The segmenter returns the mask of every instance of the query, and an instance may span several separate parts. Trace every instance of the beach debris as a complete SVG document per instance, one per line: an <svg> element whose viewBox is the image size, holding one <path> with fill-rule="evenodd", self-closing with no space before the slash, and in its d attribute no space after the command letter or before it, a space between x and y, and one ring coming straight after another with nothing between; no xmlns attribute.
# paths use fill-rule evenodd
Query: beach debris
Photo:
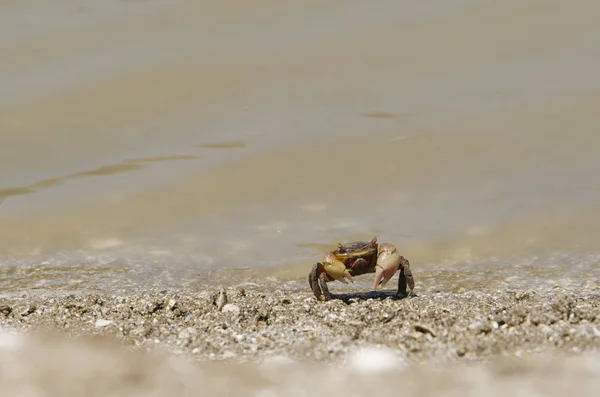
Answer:
<svg viewBox="0 0 600 397"><path fill-rule="evenodd" d="M221 287L218 294L217 295L215 301L215 306L216 304L218 310L221 311L223 307L227 304L227 295L225 289Z"/></svg>
<svg viewBox="0 0 600 397"><path fill-rule="evenodd" d="M428 334L435 338L436 337L436 333L430 328L424 325L420 324L414 324L413 327L414 330L418 332L420 332L424 334Z"/></svg>
<svg viewBox="0 0 600 397"><path fill-rule="evenodd" d="M4 315L4 316L8 316L12 313L12 309L10 306L6 305L0 305L0 313Z"/></svg>

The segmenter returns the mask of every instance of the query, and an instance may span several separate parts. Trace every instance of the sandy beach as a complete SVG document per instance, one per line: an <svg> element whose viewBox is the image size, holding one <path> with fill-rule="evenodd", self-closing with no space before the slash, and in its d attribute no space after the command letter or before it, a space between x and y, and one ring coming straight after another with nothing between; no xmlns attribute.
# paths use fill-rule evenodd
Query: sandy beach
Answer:
<svg viewBox="0 0 600 397"><path fill-rule="evenodd" d="M170 290L123 295L87 294L0 298L0 384L13 395L24 395L42 387L47 395L74 396L83 389L88 396L155 395L186 395L209 391L210 395L253 393L257 395L358 395L370 391L382 394L401 391L415 396L504 395L508 392L550 396L592 396L600 385L600 287L588 283L569 288L555 287L487 293L472 291L460 293L427 293L396 300L392 291L340 293L327 303L318 301L308 293L273 292L250 283L195 292ZM425 380L435 375L436 383Z"/></svg>

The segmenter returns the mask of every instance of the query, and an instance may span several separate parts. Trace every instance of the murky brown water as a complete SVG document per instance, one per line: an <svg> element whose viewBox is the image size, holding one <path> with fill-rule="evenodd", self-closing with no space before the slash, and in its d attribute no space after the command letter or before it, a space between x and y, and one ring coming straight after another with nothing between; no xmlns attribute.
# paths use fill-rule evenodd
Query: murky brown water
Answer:
<svg viewBox="0 0 600 397"><path fill-rule="evenodd" d="M417 271L468 265L488 267L499 264L550 263L553 267L565 260L594 266L598 263L600 139L600 52L598 48L600 6L592 1L579 0L569 6L559 1L447 1L311 2L294 5L262 0L259 4L179 1L34 2L3 2L0 8L0 189L0 260L5 274L21 274L17 288L51 284L65 269L52 273L57 266L70 268L80 287L103 280L126 279L153 283L166 279L177 283L206 270L277 267L289 278L302 278L323 249L337 242L374 236L398 245ZM19 270L30 266L45 268L44 273Z"/></svg>

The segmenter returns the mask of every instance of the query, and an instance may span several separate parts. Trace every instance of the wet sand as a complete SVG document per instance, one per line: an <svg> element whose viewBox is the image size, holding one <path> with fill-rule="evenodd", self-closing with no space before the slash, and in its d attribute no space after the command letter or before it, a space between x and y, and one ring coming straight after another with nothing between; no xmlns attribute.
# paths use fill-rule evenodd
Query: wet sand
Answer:
<svg viewBox="0 0 600 397"><path fill-rule="evenodd" d="M249 284L198 291L168 290L121 295L85 294L0 298L0 385L14 395L25 395L36 388L73 395L85 389L88 395L136 395L174 395L211 390L212 395L230 395L235 392L261 392L271 395L300 395L304 393L352 395L369 390L380 393L399 391L413 395L464 395L465 390L473 394L500 395L509 391L557 396L570 395L590 396L600 385L600 287L588 283L577 286L484 292L428 293L397 300L392 291L339 293L333 301L319 302L307 292L270 291L255 284ZM437 379L434 384L426 380L433 375ZM59 370L48 361L60 362Z"/></svg>

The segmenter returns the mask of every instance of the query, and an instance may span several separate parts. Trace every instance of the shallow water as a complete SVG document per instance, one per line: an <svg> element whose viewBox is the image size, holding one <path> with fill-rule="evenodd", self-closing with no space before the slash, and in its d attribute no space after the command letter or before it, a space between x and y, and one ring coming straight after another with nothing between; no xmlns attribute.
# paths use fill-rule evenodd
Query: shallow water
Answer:
<svg viewBox="0 0 600 397"><path fill-rule="evenodd" d="M0 257L3 290L112 288L121 285L203 282L218 269L246 269L227 273L233 282L246 280L248 272L272 267L280 278L301 283L323 250L339 242L376 236L397 245L423 280L433 280L438 271L481 275L463 288L496 288L498 277L519 277L523 283L564 278L559 267L569 267L568 278L598 277L600 217L599 145L600 97L599 4L580 0L567 7L560 1L416 1L340 2L303 2L301 6L263 0L260 4L177 1L44 2L33 0L0 4L0 201ZM456 282L440 282L443 289L456 288Z"/></svg>

